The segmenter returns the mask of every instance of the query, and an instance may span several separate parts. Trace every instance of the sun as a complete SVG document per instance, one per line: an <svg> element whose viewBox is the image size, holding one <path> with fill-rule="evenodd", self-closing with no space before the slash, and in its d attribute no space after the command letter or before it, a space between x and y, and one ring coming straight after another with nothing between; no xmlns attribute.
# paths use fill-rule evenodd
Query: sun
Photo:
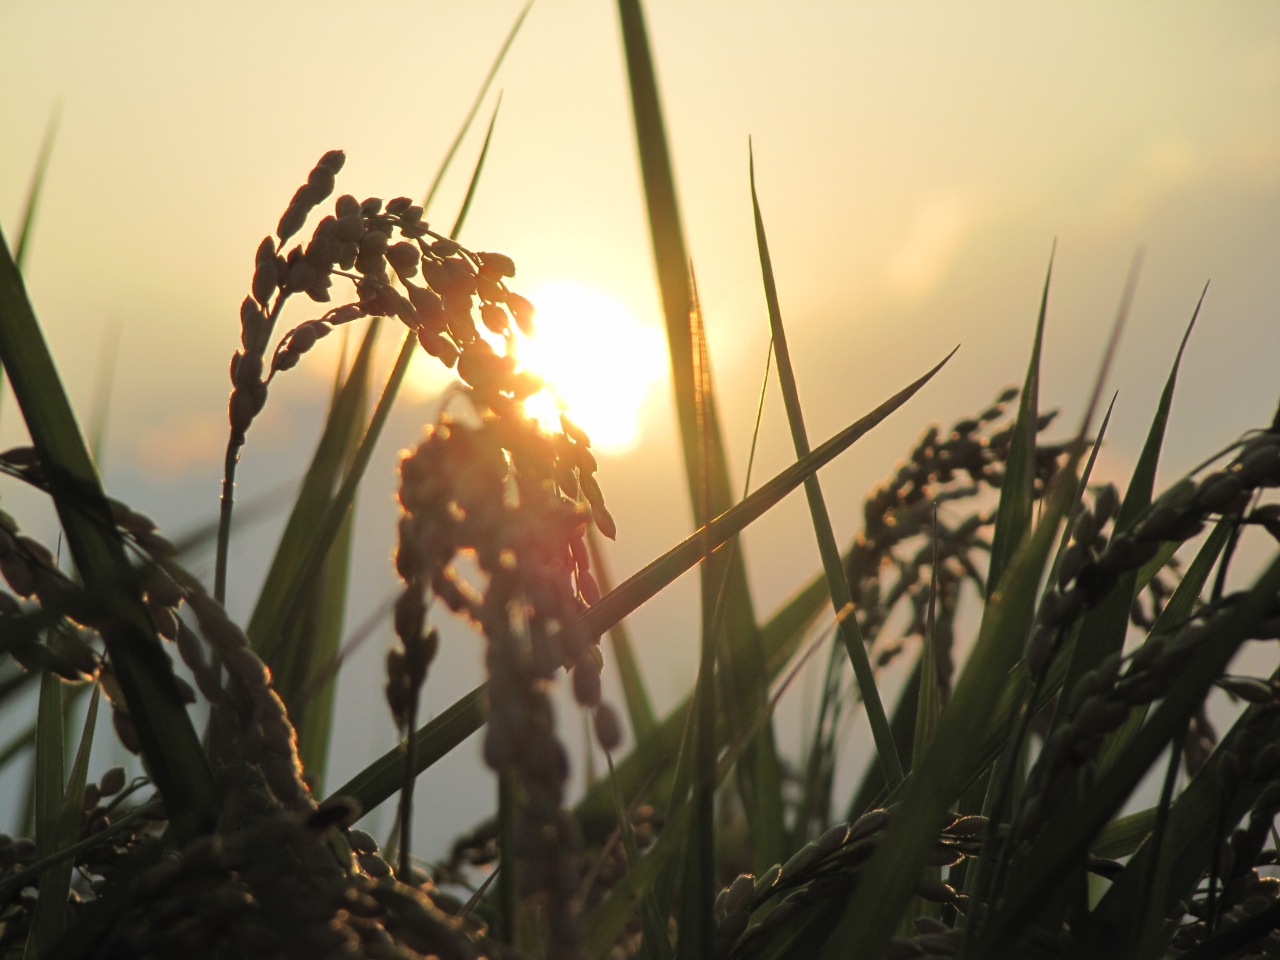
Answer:
<svg viewBox="0 0 1280 960"><path fill-rule="evenodd" d="M517 354L522 365L544 378L548 387L525 402L526 409L550 428L557 429L561 410L590 436L594 447L617 452L633 448L639 440L643 407L652 388L668 376L668 364L662 331L640 323L621 303L603 291L571 283L553 283L533 290L529 295L537 310L535 337L521 338Z"/></svg>
<svg viewBox="0 0 1280 960"><path fill-rule="evenodd" d="M558 431L561 411L590 436L593 448L616 453L633 449L639 441L645 404L653 388L667 379L669 372L665 338L660 329L641 323L621 302L603 291L576 283L558 282L537 287L527 294L536 309L534 337L517 336L516 355L520 366L539 375L547 383L544 389L525 401L526 410L551 430ZM412 390L421 399L436 397L457 375L417 350L407 376ZM504 349L500 339L481 331L500 352Z"/></svg>

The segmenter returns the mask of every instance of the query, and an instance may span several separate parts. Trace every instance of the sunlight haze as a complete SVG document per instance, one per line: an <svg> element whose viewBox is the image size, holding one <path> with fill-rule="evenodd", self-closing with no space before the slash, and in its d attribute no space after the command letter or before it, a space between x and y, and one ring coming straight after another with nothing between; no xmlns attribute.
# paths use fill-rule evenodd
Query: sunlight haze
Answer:
<svg viewBox="0 0 1280 960"><path fill-rule="evenodd" d="M962 345L936 381L820 475L841 544L861 528L863 495L892 470L929 423L975 414L1023 374L1051 247L1058 243L1045 344L1042 406L1063 409L1055 437L1077 424L1134 250L1144 247L1147 261L1110 383L1121 392L1097 477L1122 480L1132 468L1180 338L1206 280L1213 281L1183 365L1158 486L1275 411L1280 335L1280 7L1272 3L788 3L651 0L646 6L689 252L696 272L733 488L742 491L770 339L748 189L748 139L809 435L815 447ZM421 200L522 2L230 2L206 4L10 0L0 5L0 224L11 244L50 116L62 110L25 274L34 305L81 417L92 407L99 351L116 325L122 331L102 465L108 490L176 533L215 517L227 423L228 368L258 244L324 150L347 151L337 193ZM605 0L537 0L426 216L446 233L464 197L499 91L503 94L488 155L460 242L514 258L512 287L536 303L538 334L518 354L551 388L530 406L551 423L561 406L593 437L603 491L620 533L605 553L617 582L689 534L692 528L615 6ZM356 510L348 632L395 591L396 452L416 445L452 375L420 352L370 467ZM245 503L302 476L320 431L341 344L333 335L278 380L242 455L238 494ZM396 740L380 691L390 629L384 624L342 670L329 786L343 782ZM663 711L689 690L697 655L696 573L639 610L630 621L656 707ZM754 525L742 541L759 618L820 569L804 500L797 493ZM436 856L494 806L492 786L473 740L423 778L417 814ZM445 630L426 689L424 715L436 714L483 676L482 643L463 622L438 615ZM278 513L235 534L229 611L245 620L284 521ZM751 487L785 469L795 457L775 377L766 392ZM6 484L0 498L41 539L55 530L37 497ZM405 327L385 320L374 367L375 391L384 383ZM8 388L0 401L0 449L27 442ZM279 330L319 316L325 307L295 297ZM800 708L781 709L784 750L798 746ZM577 750L583 726L564 698L559 725ZM605 693L619 703L616 671L605 668ZM369 820L386 836L389 804ZM865 723L848 747L866 752Z"/></svg>

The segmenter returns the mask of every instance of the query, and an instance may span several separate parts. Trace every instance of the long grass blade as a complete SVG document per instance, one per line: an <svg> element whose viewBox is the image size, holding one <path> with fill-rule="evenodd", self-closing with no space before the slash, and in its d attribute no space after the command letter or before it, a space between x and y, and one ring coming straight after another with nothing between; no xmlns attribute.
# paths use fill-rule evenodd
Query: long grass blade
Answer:
<svg viewBox="0 0 1280 960"><path fill-rule="evenodd" d="M250 626L250 637L268 653L279 640L287 624L302 616L308 595L308 587L319 574L340 531L350 513L360 484L407 372L417 341L411 330L405 338L359 444L351 458L341 483L317 519L313 516L309 523L308 536L300 550L300 558L281 588L272 595L272 607L262 615L257 634L253 632L254 622L258 620L257 610ZM455 221L451 236L456 237L461 231L484 166L490 140L488 135L473 173L463 205ZM491 137L493 126L492 121L488 132Z"/></svg>
<svg viewBox="0 0 1280 960"><path fill-rule="evenodd" d="M801 459L811 452L781 315L774 274L754 179L754 160L752 155L750 162L751 194L757 242L779 378L797 458ZM863 637L856 617L849 616L840 619L839 635L851 661L886 780L893 787L903 780L903 771L890 726L881 701ZM805 481L805 489L833 608L837 612L854 603L841 559L840 552L816 473Z"/></svg>
<svg viewBox="0 0 1280 960"><path fill-rule="evenodd" d="M95 684L76 756L64 791L59 790L56 820L53 826L51 841L48 847L42 845L40 851L42 858L54 856L60 851L73 845L78 838L81 826L87 773L100 698L100 688ZM66 904L71 882L72 864L64 862L52 865L40 875L40 890L26 946L25 956L38 958L53 957L51 950L63 933L67 914Z"/></svg>
<svg viewBox="0 0 1280 960"><path fill-rule="evenodd" d="M429 210L433 200L453 159L473 121L499 69L533 5L534 0L528 0L517 17L488 72L464 121L441 162L424 199L423 204L424 211Z"/></svg>
<svg viewBox="0 0 1280 960"><path fill-rule="evenodd" d="M629 578L582 614L581 623L585 631L601 634L701 561L707 551L720 547L803 483L804 478L834 459L914 395L950 358L955 351L930 371L853 424L816 448L810 455L775 476L740 503ZM457 701L436 719L419 730L418 770L425 769L477 730L483 722L484 684ZM399 789L405 747L402 743L372 764L333 794L356 798L368 812ZM792 647L801 625L809 619L805 613L817 588L809 587L782 611L776 648L780 653ZM671 735L672 716L658 728L665 737ZM678 743L683 720L674 729L674 743Z"/></svg>
<svg viewBox="0 0 1280 960"><path fill-rule="evenodd" d="M65 769L64 682L56 675L47 671L42 674L37 709L35 756L32 777L34 792L34 817L37 847L42 856L50 855L57 850L57 825L64 793Z"/></svg>
<svg viewBox="0 0 1280 960"><path fill-rule="evenodd" d="M345 382L331 404L326 424L304 477L248 624L247 635L276 677L278 688L288 705L290 689L288 667L292 653L284 631L270 629L277 624L288 589L297 583L298 571L313 548L313 535L316 522L331 501L335 485L343 472L344 461L349 462L351 441L360 436L362 414L380 322L376 317L368 326ZM294 631L292 646L308 643L308 638Z"/></svg>
<svg viewBox="0 0 1280 960"><path fill-rule="evenodd" d="M1232 531L1230 523L1219 523L1207 538L1153 625L1149 634L1154 637L1171 632L1192 614L1207 580ZM1098 769L1103 772L1110 767L1141 728L1149 712L1149 705L1134 707L1127 721L1108 738L1099 754Z"/></svg>
<svg viewBox="0 0 1280 960"><path fill-rule="evenodd" d="M1059 527L1075 499L1078 469L1087 437L1128 313L1135 271L1131 275L1067 465L1060 471L1036 526L1025 536L987 602L975 644L951 698L939 719L936 735L928 751L899 792L901 805L823 952L827 958L867 960L881 956L900 919L903 909L914 892L915 882L932 849L943 814L972 781L982 759L983 734L1003 688L1017 678L1008 676L1022 656L1039 586Z"/></svg>
<svg viewBox="0 0 1280 960"><path fill-rule="evenodd" d="M679 854L682 846L686 843L694 812L692 804L686 804L675 810L665 824L657 842L600 904L584 918L584 949L590 960L602 960L614 946L625 925L642 899ZM770 717L779 700L811 655L820 645L815 643L793 668L770 699L757 713L747 728L738 732L713 767L697 772L697 777L714 786L720 784ZM679 957L688 956L686 944L681 943Z"/></svg>
<svg viewBox="0 0 1280 960"><path fill-rule="evenodd" d="M647 691L626 620L622 618L609 629L608 634L611 647L617 666L629 720L634 737L638 741L650 735L657 723L653 708ZM591 565L602 593L607 594L613 590L614 583L594 525L587 525L587 543L590 554Z"/></svg>
<svg viewBox="0 0 1280 960"><path fill-rule="evenodd" d="M1280 556L1275 557L1241 601L1232 606L1220 629L1198 646L1175 683L1141 731L1108 772L1101 777L1080 808L1071 819L1043 832L1026 857L1027 868L1010 882L1008 902L993 919L981 946L985 957L1005 956L1039 901L1053 885L1064 864L1077 858L1120 806L1192 714L1198 710L1215 678L1220 675L1251 631L1266 616L1280 586Z"/></svg>
<svg viewBox="0 0 1280 960"><path fill-rule="evenodd" d="M117 322L111 324L105 333L96 378L93 403L90 411L88 440L90 451L96 464L101 468L105 447L105 441L112 393L116 374L122 325Z"/></svg>
<svg viewBox="0 0 1280 960"><path fill-rule="evenodd" d="M292 721L297 729L299 755L304 768L322 789L325 780L335 705L337 669L330 669L330 664L339 658L347 606L349 572L351 563L355 521L354 509L345 519L323 568L319 582L319 596L313 600L314 631L312 641L295 643L293 674L297 681L290 688L291 701L287 701ZM368 404L369 377L367 366L363 373L356 420L363 420ZM348 433L342 468L349 470L359 435L353 430Z"/></svg>
<svg viewBox="0 0 1280 960"><path fill-rule="evenodd" d="M0 354L46 476L69 548L92 601L100 607L107 625L102 634L153 778L165 798L178 834L212 822L216 801L213 778L175 680L172 665L141 602L141 591L115 529L94 463L81 434L18 271L5 243L0 242Z"/></svg>
<svg viewBox="0 0 1280 960"><path fill-rule="evenodd" d="M1019 408L1014 427L993 535L987 583L989 593L997 588L1005 569L1031 525L1032 519L1033 487L1036 471L1036 440L1038 420L1040 364L1045 323L1056 245L1055 240L1046 274L1028 369L1019 399Z"/></svg>
<svg viewBox="0 0 1280 960"><path fill-rule="evenodd" d="M1064 686L1069 695L1081 677L1108 656L1122 649L1127 631L1138 571L1131 571L1121 576L1109 595L1087 614L1080 627L1079 641ZM1180 344L1114 526L1114 536L1128 532L1151 504L1155 478L1182 357L1208 289L1206 283Z"/></svg>
<svg viewBox="0 0 1280 960"><path fill-rule="evenodd" d="M55 107L47 126L25 201L19 230L15 240L14 260L20 272L25 266L34 229L39 203L61 120L62 107L60 102Z"/></svg>
<svg viewBox="0 0 1280 960"><path fill-rule="evenodd" d="M458 237L464 224L476 191L488 152L496 121L501 106L502 96L500 92L495 104L473 175L469 183L463 202L457 215L450 236L455 239Z"/></svg>
<svg viewBox="0 0 1280 960"><path fill-rule="evenodd" d="M652 53L640 0L619 0L618 8L651 242L667 336L679 428L695 527L730 508L733 496L708 363L700 353L705 343L688 248L683 232L672 164ZM741 548L710 559L704 572L702 597L704 626L715 631L727 713L739 724L746 723L769 695L762 682L763 656ZM780 767L771 725L766 725L758 743L747 753L738 777L753 834L753 846L771 856L783 839Z"/></svg>
<svg viewBox="0 0 1280 960"><path fill-rule="evenodd" d="M1181 793L1170 812L1161 862L1165 900L1154 904L1155 912L1172 910L1178 901L1191 895L1214 857L1219 824L1235 824L1252 808L1267 784L1264 780L1229 781L1224 775L1223 757L1239 753L1246 728L1251 731L1248 740L1270 744L1280 735L1280 718L1272 717L1270 723L1260 724L1267 706L1250 706L1239 717L1205 764ZM1136 854L1099 903L1091 918L1091 935L1098 945L1119 940L1130 924L1136 907L1144 893L1153 850L1134 842L1127 850L1107 855L1117 856L1136 850ZM1138 840L1145 839L1154 822L1154 810L1150 810L1146 826ZM1104 832L1103 837L1130 818L1118 818ZM1142 825L1135 825L1123 839L1132 840Z"/></svg>
<svg viewBox="0 0 1280 960"><path fill-rule="evenodd" d="M652 891L648 891L643 897L640 907L643 934L642 955L647 960L671 960L672 951L665 920L659 911L652 895ZM634 830L617 778L611 755L606 750L606 758L609 774L608 780L621 836L629 867L633 869L641 861L641 854L636 841Z"/></svg>

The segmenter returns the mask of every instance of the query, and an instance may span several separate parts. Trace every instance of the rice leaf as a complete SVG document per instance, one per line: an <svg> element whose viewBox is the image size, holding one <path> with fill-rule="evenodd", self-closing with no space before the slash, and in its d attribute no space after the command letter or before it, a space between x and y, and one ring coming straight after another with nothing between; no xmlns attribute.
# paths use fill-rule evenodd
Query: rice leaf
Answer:
<svg viewBox="0 0 1280 960"><path fill-rule="evenodd" d="M647 960L671 960L673 953L668 935L666 921L656 906L651 890L643 896L640 908L642 927L644 937L640 953ZM611 755L606 750L606 758L609 774L608 780L615 807L615 814L629 867L633 869L641 861L641 854L636 841L633 827L618 782Z"/></svg>
<svg viewBox="0 0 1280 960"><path fill-rule="evenodd" d="M935 841L944 813L965 788L978 759L981 733L1008 674L1021 656L1027 624L1033 612L1035 596L1058 527L1075 493L1075 456L1071 465L1064 471L1036 527L1015 554L985 610L977 640L951 698L939 717L935 738L900 791L901 804L826 947L824 956L865 958L879 957L893 932Z"/></svg>
<svg viewBox="0 0 1280 960"><path fill-rule="evenodd" d="M581 623L585 631L601 634L701 561L706 552L721 546L803 483L804 478L835 458L914 395L950 358L954 351L929 372L815 449L811 454L774 477L740 503L633 575L582 614ZM450 708L418 731L417 769L421 772L476 731L483 722L484 684L454 703ZM333 794L354 797L367 812L399 790L405 750L403 742L373 763ZM781 614L787 627L805 619L799 615L811 597L807 589ZM794 639L790 631L780 631L779 650L785 649ZM671 736L670 717L657 728L665 736ZM681 727L675 727L676 744Z"/></svg>
<svg viewBox="0 0 1280 960"><path fill-rule="evenodd" d="M1156 809L1153 807L1114 819L1104 828L1090 846L1090 851L1093 856L1108 859L1116 859L1130 855L1136 852L1150 833L1155 821Z"/></svg>
<svg viewBox="0 0 1280 960"><path fill-rule="evenodd" d="M98 476L7 245L0 242L0 354L43 467L72 557L92 602L100 607L109 625L102 633L152 776L164 796L178 834L211 823L217 806L212 774L176 684L171 663L142 604L139 586L115 529Z"/></svg>
<svg viewBox="0 0 1280 960"><path fill-rule="evenodd" d="M105 447L106 432L112 391L117 370L117 364L122 327L118 321L110 325L104 335L104 341L99 359L93 402L90 411L88 441L91 454L101 469Z"/></svg>
<svg viewBox="0 0 1280 960"><path fill-rule="evenodd" d="M354 509L344 520L319 580L319 596L314 599L310 613L315 625L312 643L299 643L295 649L295 672L301 682L290 689L291 700L287 700L291 719L297 731L299 756L304 768L322 789L325 779L335 705L337 670L328 666L339 656L345 619L354 527ZM368 394L368 369L366 365L356 419L361 421L366 413ZM348 470L355 451L357 433L350 431L347 438L347 447L343 455L343 467ZM348 380L357 373L354 366Z"/></svg>
<svg viewBox="0 0 1280 960"><path fill-rule="evenodd" d="M499 69L524 22L535 0L528 0L517 17L506 37L481 86L464 121L446 153L434 177L423 202L424 211L429 210L433 200L454 157L473 121Z"/></svg>
<svg viewBox="0 0 1280 960"><path fill-rule="evenodd" d="M1173 631L1192 614L1205 584L1232 531L1230 523L1220 522L1209 535L1153 625L1149 635L1153 637ZM1126 722L1109 736L1099 754L1098 769L1105 772L1141 729L1149 711L1149 705L1142 705L1132 709Z"/></svg>
<svg viewBox="0 0 1280 960"><path fill-rule="evenodd" d="M1123 648L1135 591L1137 571L1129 571L1122 575L1106 598L1086 614L1080 628L1080 636L1064 686L1069 695L1082 676L1111 654ZM1207 292L1206 284L1184 334L1162 393L1141 454L1136 465L1115 523L1113 536L1127 533L1151 505L1155 476L1176 385L1177 375L1184 352Z"/></svg>
<svg viewBox="0 0 1280 960"><path fill-rule="evenodd" d="M614 887L600 904L586 914L583 925L584 950L589 960L602 960L613 947L637 906L665 869L677 858L690 830L693 817L693 804L684 804L672 812L655 843L622 880ZM713 787L719 784L739 760L761 728L768 722L777 703L808 657L807 653L796 665L777 691L744 729L739 731L715 764L697 772L697 777ZM681 957L689 956L688 941L681 941L679 953Z"/></svg>
<svg viewBox="0 0 1280 960"><path fill-rule="evenodd" d="M696 294L688 248L685 241L653 59L640 0L619 0L618 9L652 246L667 335L678 420L695 527L732 506L733 499ZM744 724L769 697L763 681L763 656L741 548L709 559L704 570L702 597L704 630L711 630L719 651L726 710L737 724ZM771 726L766 726L759 742L748 752L738 776L753 833L753 846L767 856L780 852L783 835L780 768Z"/></svg>
<svg viewBox="0 0 1280 960"><path fill-rule="evenodd" d="M355 439L359 438L380 318L374 318L367 327L348 376L331 403L325 426L295 498L293 507L265 578L246 632L256 650L271 669L279 692L288 705L295 690L287 673L294 646L310 644L310 638L294 631L291 636L276 628L287 593L296 582L299 570L312 547L315 526L333 497L334 488L351 458L350 449Z"/></svg>
<svg viewBox="0 0 1280 960"><path fill-rule="evenodd" d="M60 101L55 107L48 123L24 205L20 226L15 242L13 259L20 273L25 266L44 182L48 169L61 118L62 106Z"/></svg>
<svg viewBox="0 0 1280 960"><path fill-rule="evenodd" d="M1110 769L1101 777L1079 808L1067 808L1071 816L1052 821L1032 846L1025 859L1026 866L1010 879L1008 900L992 919L981 941L978 956L999 957L1009 955L1019 933L1032 915L1035 907L1055 885L1064 865L1079 857L1195 711L1199 709L1215 678L1220 675L1251 631L1266 616L1280 586L1280 556L1275 558L1239 603L1232 605L1220 628L1198 646L1155 712Z"/></svg>
<svg viewBox="0 0 1280 960"><path fill-rule="evenodd" d="M474 171L450 235L454 240L458 237L464 224L476 191L485 162L490 145L492 136L503 97L499 94Z"/></svg>
<svg viewBox="0 0 1280 960"><path fill-rule="evenodd" d="M919 662L919 680L912 752L912 758L923 757L934 735L941 707L942 697L937 678L935 646L938 552L937 527L937 507L935 503L933 514L933 561L931 565L931 583L926 625Z"/></svg>
<svg viewBox="0 0 1280 960"><path fill-rule="evenodd" d="M855 960L879 958L893 933L914 890L915 882L935 843L939 824L950 805L973 783L987 764L982 754L991 720L991 707L1012 684L1014 704L1020 699L1021 683L1009 675L1020 660L1035 607L1037 593L1057 530L1075 499L1081 455L1128 313L1137 268L1133 269L1067 464L1057 475L1039 519L1019 547L987 601L976 641L952 696L939 718L937 733L927 753L893 797L901 803L823 952L827 957L844 959L850 947ZM1002 735L995 746L997 755L1005 741Z"/></svg>
<svg viewBox="0 0 1280 960"><path fill-rule="evenodd" d="M1240 753L1241 733L1251 725L1256 731L1260 718L1265 716L1266 707L1250 706L1239 717L1203 766L1178 797L1170 812L1161 864L1165 891L1163 902L1153 904L1154 910L1171 910L1179 900L1190 895L1212 861L1219 821L1232 827L1252 808L1266 784L1266 780L1247 780L1242 783L1228 783L1223 775L1223 756ZM1099 903L1092 917L1091 936L1100 943L1116 938L1127 928L1142 894L1153 851L1142 846ZM1280 734L1280 719L1274 719L1260 729L1262 734L1255 742L1272 743Z"/></svg>
<svg viewBox="0 0 1280 960"><path fill-rule="evenodd" d="M57 850L57 826L64 794L65 770L64 682L55 674L45 670L41 677L37 714L34 767L32 774L34 790L34 817L38 850L43 857Z"/></svg>
<svg viewBox="0 0 1280 960"><path fill-rule="evenodd" d="M625 617L609 628L608 635L612 652L616 661L628 715L634 738L637 742L649 735L657 723L640 668ZM587 529L587 542L592 567L602 594L607 594L613 590L613 580L594 525L588 524Z"/></svg>
<svg viewBox="0 0 1280 960"><path fill-rule="evenodd" d="M993 534L987 582L989 594L997 588L1005 569L1031 525L1034 484L1036 472L1036 441L1039 413L1038 399L1041 355L1045 322L1056 244L1055 240L1045 278L1031 353L1010 445Z"/></svg>
<svg viewBox="0 0 1280 960"><path fill-rule="evenodd" d="M921 664L918 658L902 688L890 719L890 723L898 749L900 757L910 769L919 757L913 753L914 737L921 679ZM851 821L871 809L882 804L891 791L884 779L881 766L876 758L868 758L859 785L848 805L845 818Z"/></svg>
<svg viewBox="0 0 1280 960"><path fill-rule="evenodd" d="M750 184L757 243L779 377L797 458L803 458L811 452L781 315L775 280L754 179L754 158L750 162ZM846 616L839 619L839 636L850 658L886 780L893 787L903 780L903 771L887 716L882 705L863 637L856 616ZM816 473L804 482L814 529L834 611L838 613L853 602L834 532Z"/></svg>
<svg viewBox="0 0 1280 960"><path fill-rule="evenodd" d="M48 845L40 841L41 858L47 858L74 844L79 836L83 813L85 786L100 697L101 688L95 683L78 749L64 792L59 789L57 797L49 797L50 801L57 800L57 812ZM67 914L66 904L71 882L72 863L65 862L52 865L41 874L39 884L40 896L37 900L24 956L39 958L52 956L51 950L63 933ZM61 758L62 746L60 742L58 752ZM46 788L52 788L52 778Z"/></svg>
<svg viewBox="0 0 1280 960"><path fill-rule="evenodd" d="M249 635L267 662L287 625L303 616L310 586L319 574L339 533L351 512L358 489L410 364L417 342L414 332L409 330L403 341L395 362L357 448L349 460L340 485L323 509L309 516L299 547L299 558L270 595L271 604L259 620L257 610L251 623ZM483 169L493 128L492 120L474 172L463 204L450 235L457 238L462 228Z"/></svg>

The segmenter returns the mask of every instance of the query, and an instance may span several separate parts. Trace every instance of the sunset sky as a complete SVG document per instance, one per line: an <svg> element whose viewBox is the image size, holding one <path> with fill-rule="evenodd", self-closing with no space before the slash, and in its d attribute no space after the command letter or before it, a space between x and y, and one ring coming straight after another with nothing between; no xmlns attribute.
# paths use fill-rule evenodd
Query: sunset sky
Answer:
<svg viewBox="0 0 1280 960"><path fill-rule="evenodd" d="M1280 8L1273 4L658 2L646 3L684 218L705 314L734 483L741 485L769 339L746 180L748 136L811 438L824 439L962 345L936 382L821 476L840 540L856 534L862 498L927 424L975 413L1023 372L1051 244L1058 243L1048 322L1042 402L1076 423L1134 250L1147 251L1136 303L1111 379L1120 396L1099 475L1126 479L1184 327L1206 280L1213 281L1183 368L1161 476L1167 482L1245 429L1270 421L1280 389ZM175 532L214 515L226 429L227 368L256 247L320 153L339 146L349 155L339 192L421 198L521 3L510 2L7 3L0 4L0 224L11 244L42 137L58 105L62 115L28 264L29 289L72 396L83 415L92 407L103 345L121 331L103 468L109 490ZM537 0L428 217L446 231L462 197L499 89L503 98L483 179L461 240L515 257L515 289L544 302L544 333L528 355L601 442L601 481L620 528L610 556L618 580L690 532L615 7L605 0ZM396 587L391 563L395 450L414 442L445 379L425 363L416 367L362 491L349 623L359 623ZM243 498L299 476L314 443L339 347L334 336L278 384L243 456ZM642 661L661 707L692 685L697 635L696 579L688 577L634 617ZM764 614L819 567L803 498L793 497L753 527L745 548L758 611ZM381 632L343 675L330 787L359 769L395 736L377 680L390 630ZM475 747L466 747L426 778L420 812L434 855L491 800ZM480 678L480 640L454 628L427 685L427 712L440 711ZM280 526L275 521L236 537L230 610L246 617ZM753 486L793 459L776 381L767 395ZM0 499L37 537L54 537L52 518L28 493L0 484ZM11 393L0 404L0 446L25 442ZM559 722L572 739L582 726L565 701ZM379 370L391 362L392 320Z"/></svg>

